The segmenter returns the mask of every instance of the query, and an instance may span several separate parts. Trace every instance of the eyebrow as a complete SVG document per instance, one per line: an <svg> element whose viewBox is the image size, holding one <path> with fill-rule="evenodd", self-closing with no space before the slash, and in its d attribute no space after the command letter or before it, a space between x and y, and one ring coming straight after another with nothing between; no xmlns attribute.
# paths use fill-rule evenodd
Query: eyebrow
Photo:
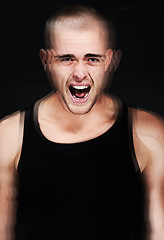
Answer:
<svg viewBox="0 0 164 240"><path fill-rule="evenodd" d="M55 58L60 58L58 59L67 58L74 58L76 57L72 54L65 54L63 55L55 55Z"/></svg>
<svg viewBox="0 0 164 240"><path fill-rule="evenodd" d="M88 57L99 57L100 58L105 56L106 55L95 54L89 53L85 55L86 59Z"/></svg>
<svg viewBox="0 0 164 240"><path fill-rule="evenodd" d="M56 55L55 58L60 58L58 59L67 58L76 58L75 55L71 54L65 54L63 55ZM104 55L97 54L89 53L85 55L84 58L95 57L99 57L100 58L106 56Z"/></svg>

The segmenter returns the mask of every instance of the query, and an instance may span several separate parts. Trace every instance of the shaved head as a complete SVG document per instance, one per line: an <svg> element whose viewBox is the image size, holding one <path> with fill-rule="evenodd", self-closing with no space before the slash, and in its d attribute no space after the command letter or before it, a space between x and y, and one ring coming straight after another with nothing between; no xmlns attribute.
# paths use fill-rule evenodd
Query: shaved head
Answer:
<svg viewBox="0 0 164 240"><path fill-rule="evenodd" d="M54 34L55 30L62 27L63 31L66 29L74 30L79 31L87 31L92 30L98 26L101 31L102 37L105 36L108 47L112 49L116 47L116 33L113 22L107 20L104 16L100 14L93 8L87 6L79 5L74 5L72 6L68 6L58 11L49 18L46 23L45 28L44 39L45 37L45 47L49 49L54 47L53 44L55 35Z"/></svg>

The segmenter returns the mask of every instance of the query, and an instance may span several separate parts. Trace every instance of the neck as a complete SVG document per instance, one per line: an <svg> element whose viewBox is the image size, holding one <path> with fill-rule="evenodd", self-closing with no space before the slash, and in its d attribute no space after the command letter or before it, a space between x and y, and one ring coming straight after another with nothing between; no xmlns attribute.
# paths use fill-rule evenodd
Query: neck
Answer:
<svg viewBox="0 0 164 240"><path fill-rule="evenodd" d="M63 106L59 100L57 93L50 95L46 100L45 99L42 103L40 109L41 107L41 112L43 112L43 117L49 119L49 121L57 123L68 131L72 132L87 131L87 128L95 127L97 125L105 123L109 121L113 121L117 116L118 112L116 105L118 106L118 104L115 104L116 102L113 98L103 93L100 95L95 104L89 112L83 115L77 115L70 112L65 105Z"/></svg>

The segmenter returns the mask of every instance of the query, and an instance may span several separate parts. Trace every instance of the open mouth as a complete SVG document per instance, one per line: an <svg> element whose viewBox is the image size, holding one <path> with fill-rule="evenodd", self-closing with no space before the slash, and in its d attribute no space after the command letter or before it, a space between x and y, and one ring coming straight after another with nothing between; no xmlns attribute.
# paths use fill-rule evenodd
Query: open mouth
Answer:
<svg viewBox="0 0 164 240"><path fill-rule="evenodd" d="M75 85L77 86L73 85L70 85L69 88L69 90L72 96L76 99L82 100L83 99L87 98L88 95L90 91L91 87L87 85L81 85L83 86Z"/></svg>

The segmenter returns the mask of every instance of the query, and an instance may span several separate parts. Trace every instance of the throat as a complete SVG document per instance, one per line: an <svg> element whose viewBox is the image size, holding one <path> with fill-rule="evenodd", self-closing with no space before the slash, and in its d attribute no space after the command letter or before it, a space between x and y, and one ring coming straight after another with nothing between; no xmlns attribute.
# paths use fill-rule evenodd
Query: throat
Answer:
<svg viewBox="0 0 164 240"><path fill-rule="evenodd" d="M43 126L42 131L43 133L49 140L60 143L72 143L81 142L93 139L101 135L111 128L117 118L113 117L113 109L112 105L111 100L107 99L108 100L107 109L109 110L104 109L104 106L101 110L100 106L94 105L90 112L83 115L79 115L71 113L66 107L61 105L60 94L59 96L57 92L46 100L43 100L39 107L39 118L41 121L41 126Z"/></svg>

